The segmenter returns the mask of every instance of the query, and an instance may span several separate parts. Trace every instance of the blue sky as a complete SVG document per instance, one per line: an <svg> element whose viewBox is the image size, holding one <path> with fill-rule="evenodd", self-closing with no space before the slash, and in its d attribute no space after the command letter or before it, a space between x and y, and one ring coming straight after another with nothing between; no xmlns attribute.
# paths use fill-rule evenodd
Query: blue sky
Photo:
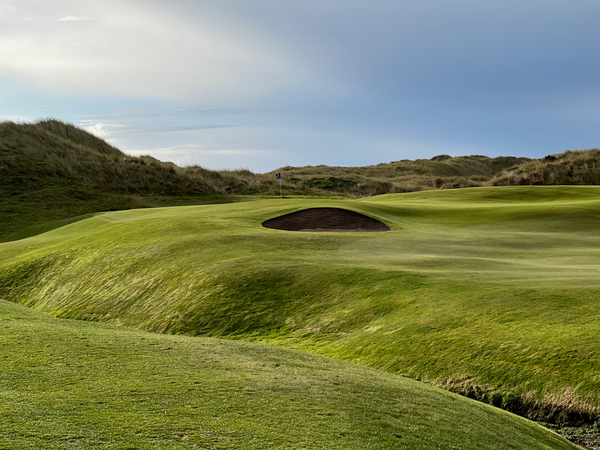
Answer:
<svg viewBox="0 0 600 450"><path fill-rule="evenodd" d="M51 116L83 126L131 155L147 154L182 165L197 164L210 168L249 168L260 173L286 165L366 165L405 159L427 158L444 153L454 155L474 154L540 157L552 153L600 146L600 36L596 31L600 13L600 1L507 0L493 2L465 1L239 0L0 0L0 119L30 121Z"/></svg>

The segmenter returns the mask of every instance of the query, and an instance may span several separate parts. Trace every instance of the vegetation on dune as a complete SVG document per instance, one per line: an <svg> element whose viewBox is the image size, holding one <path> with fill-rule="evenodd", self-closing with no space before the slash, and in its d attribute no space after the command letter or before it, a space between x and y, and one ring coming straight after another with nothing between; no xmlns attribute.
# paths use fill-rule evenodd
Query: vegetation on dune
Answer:
<svg viewBox="0 0 600 450"><path fill-rule="evenodd" d="M263 200L250 203L114 212L96 216L29 239L0 245L0 296L61 317L113 322L157 332L178 333L260 341L341 358L425 381L537 419L570 424L593 423L600 414L600 356L597 344L600 328L598 269L600 187L497 187L390 195L361 200ZM296 233L262 228L263 220L315 205L348 208L379 219L393 228L387 233Z"/></svg>
<svg viewBox="0 0 600 450"><path fill-rule="evenodd" d="M479 155L455 157L439 155L430 159L406 160L363 167L332 167L328 166L286 167L264 174L257 174L245 169L225 171L212 171L199 166L182 167L147 156L137 157L129 156L102 140L75 126L56 120L45 120L30 124L0 123L0 242L35 234L39 226L48 227L49 223L95 212L157 206L213 203L239 201L242 196L279 196L279 186L274 173L282 172L283 190L285 196L341 196L357 198L389 193L495 185L530 184L597 184L598 150L551 155L542 160L512 157L491 158Z"/></svg>
<svg viewBox="0 0 600 450"><path fill-rule="evenodd" d="M51 220L59 224L63 220L94 212L167 205L212 203L236 201L233 193L252 193L264 188L262 181L252 182L239 176L231 176L199 167L180 168L170 163L163 163L149 156L133 157L127 155L98 138L74 126L55 120L47 120L32 124L0 123L0 241L19 238L36 233L39 226L48 227Z"/></svg>
<svg viewBox="0 0 600 450"><path fill-rule="evenodd" d="M343 195L357 198L390 193L397 193L436 189L444 189L468 187L480 187L488 184L490 179L505 169L529 161L529 158L503 157L491 158L479 155L452 157L445 155L439 155L430 159L404 160L363 167L336 167L328 166L284 167L270 173L281 172L285 179L293 182L298 185L314 186Z"/></svg>
<svg viewBox="0 0 600 450"><path fill-rule="evenodd" d="M181 168L171 163L161 162L149 156L131 157L78 127L55 120L46 120L31 124L0 123L0 169L4 196L61 185L77 188L85 187L120 195L165 196L181 196L210 193L223 194L241 194L274 193L278 185L274 178L275 172L283 172L284 189L290 193L319 194L333 192L356 197L363 197L380 193L403 192L427 189L470 186L479 186L502 170L528 160L527 158L506 157L490 158L478 155L453 158L445 155L440 155L429 160L403 161L364 167L340 167L318 166L296 168L285 167L267 174L256 174L248 170L213 171L197 166Z"/></svg>
<svg viewBox="0 0 600 450"><path fill-rule="evenodd" d="M202 194L244 194L272 188L277 184L273 179L267 187L263 182L244 175L244 171L218 172L195 166L181 168L172 163L159 161L149 156L133 157L127 155L104 141L77 127L55 120L47 120L32 124L17 124L9 122L0 123L0 170L2 174L2 188L11 189L5 195L31 190L38 190L59 185L93 188L99 192L133 196L186 196Z"/></svg>
<svg viewBox="0 0 600 450"><path fill-rule="evenodd" d="M592 149L583 151L568 151L559 154L549 155L539 160L528 161L518 166L505 169L491 180L492 184L497 186L504 185L600 185L600 149Z"/></svg>
<svg viewBox="0 0 600 450"><path fill-rule="evenodd" d="M545 450L577 448L557 435L521 418L417 382L359 366L310 354L248 343L152 334L98 324L54 319L20 306L0 300L0 345L3 361L10 360L0 368L0 447L15 449L161 448L262 449L297 448L324 449L361 449L404 448L429 450L456 448Z"/></svg>

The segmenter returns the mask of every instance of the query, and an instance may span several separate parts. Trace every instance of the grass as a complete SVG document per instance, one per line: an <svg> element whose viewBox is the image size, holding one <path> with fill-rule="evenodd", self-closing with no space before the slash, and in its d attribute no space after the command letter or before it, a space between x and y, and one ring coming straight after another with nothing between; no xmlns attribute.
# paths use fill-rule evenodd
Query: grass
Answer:
<svg viewBox="0 0 600 450"><path fill-rule="evenodd" d="M48 119L32 123L0 122L0 242L32 235L51 221L59 221L90 213L147 207L203 204L238 201L240 197L279 196L279 185L274 174L282 173L283 192L286 197L320 197L337 196L360 198L389 193L495 185L563 184L568 185L599 184L600 150L570 151L536 160L508 156L492 158L480 155L454 157L439 155L430 159L404 160L361 167L333 167L329 166L285 167L263 174L254 173L246 169L215 171L198 166L179 167L172 163L159 161L150 156L132 157L82 129L55 119Z"/></svg>
<svg viewBox="0 0 600 450"><path fill-rule="evenodd" d="M131 157L100 139L72 125L55 120L44 120L32 124L0 123L0 242L17 239L37 232L39 227L46 227L50 221L66 220L76 216L98 212L165 205L200 204L239 201L235 194L275 193L276 182L274 178L256 176L248 171L221 173L196 166L181 168L171 163L161 162L149 156Z"/></svg>
<svg viewBox="0 0 600 450"><path fill-rule="evenodd" d="M29 239L0 244L0 296L60 317L110 322L157 332L218 337L261 342L336 357L431 383L542 421L576 424L596 421L600 410L600 357L597 343L600 332L600 306L598 302L600 187L498 187L382 196L363 200L323 200L291 199L115 212L98 215ZM394 229L387 233L295 233L261 228L262 220L314 205L345 207L379 218Z"/></svg>
<svg viewBox="0 0 600 450"><path fill-rule="evenodd" d="M54 229L100 212L131 209L181 205L194 205L228 203L248 200L250 197L229 196L214 194L175 197L155 196L142 197L138 196L125 196L99 191L91 187L72 187L59 185L39 190L17 192L0 200L0 242L6 242L21 239Z"/></svg>
<svg viewBox="0 0 600 450"><path fill-rule="evenodd" d="M9 302L0 301L0 357L3 361L0 371L0 448L39 449L134 449L176 449L181 448L230 449L370 449L393 448L420 449L572 449L576 447L548 430L511 414L414 381L344 362L306 353L235 341L152 334L108 325L56 319Z"/></svg>
<svg viewBox="0 0 600 450"><path fill-rule="evenodd" d="M507 168L496 174L490 183L495 185L600 185L600 175L598 170L600 166L600 148L581 151L567 151L559 154L549 155L542 159L527 161L513 167Z"/></svg>
<svg viewBox="0 0 600 450"><path fill-rule="evenodd" d="M504 170L530 162L530 159L507 156L492 158L480 155L452 157L448 155L439 155L430 159L404 160L359 167L314 166L296 167L287 166L273 171L270 175L281 172L283 179L297 187L317 187L322 190L333 192L356 198L392 193L410 192L425 190L484 186L490 184L490 180Z"/></svg>

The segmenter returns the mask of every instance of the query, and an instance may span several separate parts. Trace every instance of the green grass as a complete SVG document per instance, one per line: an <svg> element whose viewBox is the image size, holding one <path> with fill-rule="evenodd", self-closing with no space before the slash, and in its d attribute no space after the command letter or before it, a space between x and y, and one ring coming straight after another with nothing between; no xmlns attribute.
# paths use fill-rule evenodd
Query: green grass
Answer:
<svg viewBox="0 0 600 450"><path fill-rule="evenodd" d="M0 242L5 242L22 239L55 229L99 212L143 208L171 206L228 203L248 200L252 197L229 196L214 194L172 197L155 196L151 197L131 197L117 195L96 190L91 187L72 187L59 185L40 190L16 192L4 198L0 195Z"/></svg>
<svg viewBox="0 0 600 450"><path fill-rule="evenodd" d="M72 125L55 120L44 120L33 124L0 122L0 242L18 239L37 232L41 228L73 217L97 212L165 205L200 204L239 201L233 194L274 194L278 184L274 177L256 175L248 171L216 172L196 166L183 168L148 156L132 157L87 132Z"/></svg>
<svg viewBox="0 0 600 450"><path fill-rule="evenodd" d="M301 352L242 342L180 336L157 335L108 325L56 319L6 301L0 301L0 448L17 449L172 449L183 448L228 449L372 449L393 448L416 449L572 449L576 447L548 430L511 414L414 381L348 363Z"/></svg>
<svg viewBox="0 0 600 450"><path fill-rule="evenodd" d="M600 411L600 302L600 227L600 187L500 187L390 195L361 200L269 200L221 205L124 211L102 214L29 239L0 245L0 296L60 317L112 322L152 331L251 340L332 356L432 383L534 418L568 423L593 422ZM340 206L378 217L394 229L388 233L295 233L261 228L263 220L302 208L317 206Z"/></svg>
<svg viewBox="0 0 600 450"><path fill-rule="evenodd" d="M357 198L390 193L496 185L560 184L569 185L599 185L600 150L596 149L551 155L539 160L506 156L491 158L479 155L453 157L440 155L430 159L406 160L361 167L333 167L329 166L283 167L269 173L257 174L246 169L215 171L198 166L179 167L169 162L162 162L150 156L132 157L82 129L54 118L31 123L0 122L0 243L33 235L53 221L57 224L77 216L99 212L148 207L186 205L239 201L239 196L278 196L282 186L284 197L325 197L331 195ZM281 186L275 177L276 173L282 173Z"/></svg>

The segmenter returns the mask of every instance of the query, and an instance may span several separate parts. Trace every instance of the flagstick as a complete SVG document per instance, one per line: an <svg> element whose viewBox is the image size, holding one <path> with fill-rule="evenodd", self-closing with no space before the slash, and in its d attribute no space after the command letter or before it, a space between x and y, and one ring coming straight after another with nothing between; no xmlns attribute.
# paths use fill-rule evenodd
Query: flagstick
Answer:
<svg viewBox="0 0 600 450"><path fill-rule="evenodd" d="M279 179L280 184L279 182L280 186L280 196L281 200L283 198L282 195L282 191L281 176Z"/></svg>

